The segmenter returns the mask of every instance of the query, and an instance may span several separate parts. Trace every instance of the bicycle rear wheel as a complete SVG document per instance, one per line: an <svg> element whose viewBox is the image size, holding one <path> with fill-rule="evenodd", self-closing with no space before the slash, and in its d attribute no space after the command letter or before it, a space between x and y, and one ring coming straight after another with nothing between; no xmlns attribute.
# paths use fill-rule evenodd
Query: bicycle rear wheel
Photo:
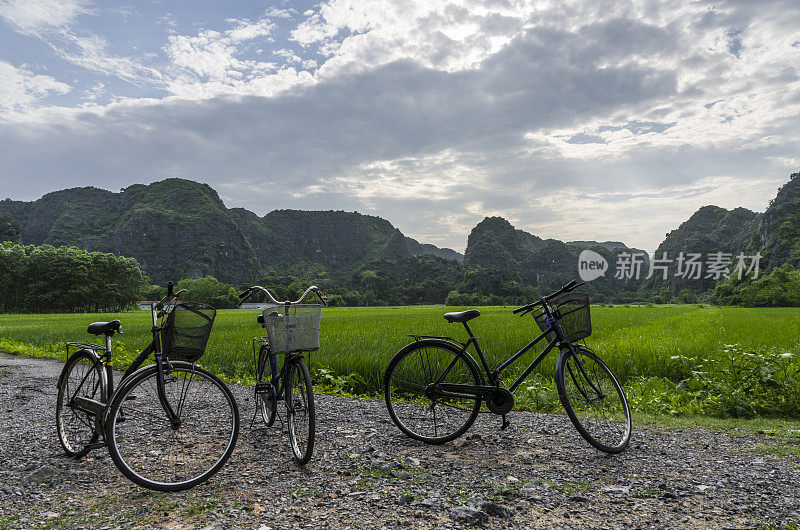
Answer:
<svg viewBox="0 0 800 530"><path fill-rule="evenodd" d="M74 397L82 397L105 403L108 399L107 383L103 365L95 354L81 349L70 356L62 371L58 384L56 411L56 423L59 440L67 455L76 458L86 455L98 440L100 434L97 428L97 416L76 406L74 402Z"/></svg>
<svg viewBox="0 0 800 530"><path fill-rule="evenodd" d="M269 361L270 353L268 346L264 345L260 348L258 357L257 372L256 404L267 427L273 426L275 421L277 412L277 393L275 392L271 382L277 374L273 372Z"/></svg>
<svg viewBox="0 0 800 530"><path fill-rule="evenodd" d="M559 357L556 370L556 382L560 400L573 424L581 435L594 447L604 452L614 454L622 452L628 445L632 428L630 410L623 389L607 365L591 351L573 344L571 349L563 352Z"/></svg>
<svg viewBox="0 0 800 530"><path fill-rule="evenodd" d="M239 433L239 412L235 399L226 385L210 372L189 363L164 361L165 397L180 420L179 425L172 425L163 407L157 387L158 365L151 366L134 374L115 394L106 421L108 447L113 460L123 474L138 485L158 491L175 491L191 488L207 480L222 467L233 451Z"/></svg>
<svg viewBox="0 0 800 530"><path fill-rule="evenodd" d="M474 386L480 385L480 377L474 365L455 348L441 342L435 343L420 341L401 350L390 362L384 375L385 402L391 418L401 431L412 438L431 444L441 444L461 436L474 422L479 412L481 401L476 395L439 392L437 383Z"/></svg>
<svg viewBox="0 0 800 530"><path fill-rule="evenodd" d="M302 357L296 357L288 361L285 384L287 415L287 423L290 442L296 461L301 465L306 464L312 458L315 438L315 407L312 381L307 367Z"/></svg>

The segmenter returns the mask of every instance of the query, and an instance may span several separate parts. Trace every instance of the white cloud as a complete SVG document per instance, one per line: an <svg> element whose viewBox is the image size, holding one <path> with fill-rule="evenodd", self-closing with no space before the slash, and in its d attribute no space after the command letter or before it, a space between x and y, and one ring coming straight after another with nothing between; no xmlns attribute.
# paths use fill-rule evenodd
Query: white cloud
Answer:
<svg viewBox="0 0 800 530"><path fill-rule="evenodd" d="M297 15L298 11L292 8L287 9L283 9L272 7L265 10L265 16L272 19L290 19Z"/></svg>
<svg viewBox="0 0 800 530"><path fill-rule="evenodd" d="M259 37L269 35L277 26L268 19L263 19L255 22L247 20L233 20L238 26L226 32L232 43L238 43Z"/></svg>
<svg viewBox="0 0 800 530"><path fill-rule="evenodd" d="M43 30L66 27L76 18L81 15L94 13L90 0L3 0L0 4L0 17L5 19L20 32L31 34L38 34Z"/></svg>
<svg viewBox="0 0 800 530"><path fill-rule="evenodd" d="M267 38L277 26L266 18L254 22L246 20L228 19L228 23L236 26L224 31L202 30L194 36L171 35L164 49L170 62L167 87L170 92L182 98L203 99L225 94L271 96L293 87L306 86L315 82L313 75L303 69L312 69L317 66L315 60L304 60L289 50L278 50L272 53L286 61L284 67L272 62L243 58L242 44L261 38ZM255 53L260 56L260 49Z"/></svg>
<svg viewBox="0 0 800 530"><path fill-rule="evenodd" d="M0 86L0 118L8 118L10 114L22 113L31 108L42 99L54 94L64 94L70 91L70 86L46 75L38 75L25 68L18 68L6 62L0 60L0 79L4 79Z"/></svg>

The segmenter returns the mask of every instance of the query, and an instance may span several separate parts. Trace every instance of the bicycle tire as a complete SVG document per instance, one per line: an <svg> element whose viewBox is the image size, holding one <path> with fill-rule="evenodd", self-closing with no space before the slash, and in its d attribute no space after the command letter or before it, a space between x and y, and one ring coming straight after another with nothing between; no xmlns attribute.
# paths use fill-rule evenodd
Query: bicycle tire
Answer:
<svg viewBox="0 0 800 530"><path fill-rule="evenodd" d="M630 409L622 387L608 366L595 354L582 346L572 345L572 347L563 351L558 359L556 370L556 383L560 400L570 419L582 437L594 447L609 454L621 453L629 444L632 427Z"/></svg>
<svg viewBox="0 0 800 530"><path fill-rule="evenodd" d="M269 362L269 347L263 344L259 351L259 355L257 367L257 380L259 383L270 382L270 391L268 395L262 392L256 392L256 404L267 427L271 427L275 421L277 413L277 403L278 399L271 382L277 374L272 372L271 366ZM268 364L270 367L269 372L271 375L265 380L264 373L267 369Z"/></svg>
<svg viewBox="0 0 800 530"><path fill-rule="evenodd" d="M422 340L411 344L400 350L390 361L384 374L384 392L386 405L391 419L402 432L412 438L430 444L442 444L457 438L467 431L477 418L482 400L477 396L469 396L459 400L441 401L441 410L460 410L464 412L451 414L449 423L447 414L442 417L441 428L445 430L440 434L440 422L437 416L437 398L431 398L427 391L441 376L445 369L453 363L452 369L447 373L443 382L477 386L482 383L476 366L454 346L446 342ZM425 427L432 420L433 432L423 432L431 428Z"/></svg>
<svg viewBox="0 0 800 530"><path fill-rule="evenodd" d="M105 403L108 401L108 386L106 378L105 368L96 354L87 350L79 350L71 355L64 367L59 378L56 407L56 426L59 440L67 455L74 458L79 458L87 454L97 442L100 435L100 431L97 426L97 417L93 414L75 409L69 402L72 398L67 398L74 388L76 392L81 391L81 396Z"/></svg>
<svg viewBox="0 0 800 530"><path fill-rule="evenodd" d="M287 411L287 425L290 442L295 460L301 465L305 465L312 458L315 439L315 407L312 381L307 367L302 357L296 357L288 361L286 369L285 394L285 400Z"/></svg>
<svg viewBox="0 0 800 530"><path fill-rule="evenodd" d="M172 426L160 402L157 387L158 365L153 365L136 373L115 392L106 419L106 438L111 457L124 476L142 487L158 491L176 491L188 489L206 481L222 467L233 452L238 436L240 423L238 406L229 388L213 374L190 363L175 361L164 361L165 395L182 423L176 428ZM219 416L196 419L202 412L207 416L216 412Z"/></svg>

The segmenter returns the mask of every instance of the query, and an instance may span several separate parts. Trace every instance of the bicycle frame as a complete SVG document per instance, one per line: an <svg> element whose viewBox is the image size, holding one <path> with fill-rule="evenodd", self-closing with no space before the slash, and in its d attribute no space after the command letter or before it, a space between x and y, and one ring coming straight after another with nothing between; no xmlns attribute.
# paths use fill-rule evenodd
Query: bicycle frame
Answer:
<svg viewBox="0 0 800 530"><path fill-rule="evenodd" d="M285 378L287 367L295 358L305 358L302 353L295 352L274 354L269 349L269 342L268 337L255 337L252 343L261 343L263 347L267 348L269 358L265 361L269 363L269 380L265 382L273 389L278 399L287 387L285 383ZM279 371L277 360L278 355L284 355L284 361L281 365Z"/></svg>
<svg viewBox="0 0 800 530"><path fill-rule="evenodd" d="M71 397L69 402L88 412L97 416L100 423L100 431L105 421L105 415L115 393L113 370L113 352L111 346L111 335L105 335L105 346L91 343L67 343L67 348L71 346L91 351L96 358L91 369L87 372ZM180 424L180 420L166 397L163 363L164 363L161 347L160 334L162 327L158 326L159 310L155 302L151 307L153 339L147 347L141 352L137 356L123 375L120 381L120 388L131 375L138 371L149 355L153 352L157 368L157 390L160 402L172 425L176 427ZM105 382L107 390L105 403L88 399L77 395L83 387L88 377L98 365L102 365L101 369L105 375ZM103 354L97 355L97 350L101 350Z"/></svg>
<svg viewBox="0 0 800 530"><path fill-rule="evenodd" d="M462 322L469 335L469 339L465 343L461 343L460 353L468 356L467 350L470 344L474 344L477 353L488 380L489 384L480 386L442 383L459 360L456 356L433 385L441 390L448 395L452 393L474 395L484 398L491 397L500 387L500 374L535 345L543 339L547 340L548 344L514 382L508 389L512 394L554 348L562 349L566 347L572 350L572 346L565 338L557 320L553 318L552 313L548 305L544 304L543 308L547 317L548 327L542 333L504 361L495 369L491 370L477 339L470 328L467 322ZM553 340L545 338L551 333L555 334ZM434 337L439 338L453 340L446 337Z"/></svg>

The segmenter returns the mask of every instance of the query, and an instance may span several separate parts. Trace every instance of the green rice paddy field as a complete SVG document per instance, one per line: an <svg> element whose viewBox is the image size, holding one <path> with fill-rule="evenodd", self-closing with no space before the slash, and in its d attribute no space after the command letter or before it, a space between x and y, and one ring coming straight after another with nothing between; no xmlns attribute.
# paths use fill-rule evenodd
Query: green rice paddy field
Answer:
<svg viewBox="0 0 800 530"><path fill-rule="evenodd" d="M797 417L800 410L800 392L797 388L800 353L800 308L765 309L685 306L617 306L592 308L593 334L585 342L601 356L624 383L633 403L649 412L679 414L683 412L718 415L786 415ZM320 350L311 354L312 368L321 384L356 393L378 393L382 373L392 355L410 340L408 334L448 335L461 340L467 336L461 324L448 324L441 315L459 308L439 306L415 306L411 307L327 308L323 310ZM149 340L149 310L113 314L0 315L0 351L64 359L64 341L92 341L85 328L92 321L120 318L125 333L114 337L117 367L124 367ZM220 310L202 364L231 381L252 382L252 338L265 332L256 322L257 310ZM481 308L482 315L469 323L493 366L539 333L531 316L519 318L506 307ZM556 354L551 354L528 384L521 387L520 405L547 410L556 405L551 382ZM718 402L737 392L744 392L744 409L727 409ZM747 402L757 400L759 391L765 393L765 399L783 393L780 404L768 402L748 408ZM508 375L525 368L535 355L532 350L519 360Z"/></svg>

